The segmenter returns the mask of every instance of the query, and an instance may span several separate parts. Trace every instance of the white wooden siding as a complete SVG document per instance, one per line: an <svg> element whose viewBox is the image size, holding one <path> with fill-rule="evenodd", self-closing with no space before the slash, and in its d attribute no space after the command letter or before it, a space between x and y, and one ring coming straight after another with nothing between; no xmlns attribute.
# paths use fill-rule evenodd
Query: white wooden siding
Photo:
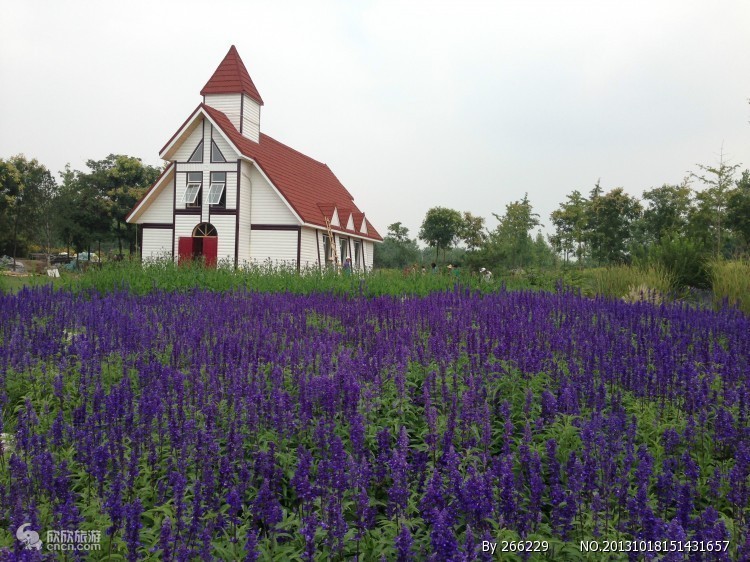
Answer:
<svg viewBox="0 0 750 562"><path fill-rule="evenodd" d="M181 162L186 162L190 157L200 141L201 141L203 134L202 120L197 120L195 128L181 144L176 149L171 159ZM205 142L204 144L204 154L205 152Z"/></svg>
<svg viewBox="0 0 750 562"><path fill-rule="evenodd" d="M234 171L226 174L226 184L225 188L226 194L225 198L226 204L226 209L235 209L236 207L237 179L236 166Z"/></svg>
<svg viewBox="0 0 750 562"><path fill-rule="evenodd" d="M297 224L298 222L286 204L270 185L257 169L253 166L251 172L250 179L252 184L251 211L251 220L253 224Z"/></svg>
<svg viewBox="0 0 750 562"><path fill-rule="evenodd" d="M231 215L213 215L211 218L211 224L216 228L218 237L217 246L217 260L222 265L234 265L235 231L235 216Z"/></svg>
<svg viewBox="0 0 750 562"><path fill-rule="evenodd" d="M251 262L258 264L263 264L269 262L275 266L296 266L298 232L293 230L278 231L272 230L254 230L251 234Z"/></svg>
<svg viewBox="0 0 750 562"><path fill-rule="evenodd" d="M208 174L206 173L204 176L204 181L200 196L202 197L201 212L201 222L209 222L209 210L210 206L206 202L208 197L209 185L210 185L207 179Z"/></svg>
<svg viewBox="0 0 750 562"><path fill-rule="evenodd" d="M209 94L205 96L205 104L224 113L238 130L240 126L240 113L241 95L238 93L234 94Z"/></svg>
<svg viewBox="0 0 750 562"><path fill-rule="evenodd" d="M159 193L152 197L148 205L136 222L140 223L172 223L172 213L174 193L174 185L173 174L170 174L170 178L165 178L166 184L161 187ZM171 244L171 233L170 235L170 246Z"/></svg>
<svg viewBox="0 0 750 562"><path fill-rule="evenodd" d="M301 269L305 269L318 268L318 246L316 240L317 230L309 228L302 228L301 233L301 246L300 259Z"/></svg>
<svg viewBox="0 0 750 562"><path fill-rule="evenodd" d="M142 239L142 258L144 262L167 258L171 258L172 254L171 250L172 244L172 230L161 228L144 228Z"/></svg>
<svg viewBox="0 0 750 562"><path fill-rule="evenodd" d="M242 135L255 142L259 142L260 126L260 105L245 94L243 94L243 114Z"/></svg>
<svg viewBox="0 0 750 562"><path fill-rule="evenodd" d="M238 243L238 265L243 265L250 262L250 248L251 232L250 228L251 204L251 192L252 186L250 176L250 169L252 165L244 161L241 164L240 192L239 190L240 202L238 216L239 226Z"/></svg>
<svg viewBox="0 0 750 562"><path fill-rule="evenodd" d="M175 215L175 231L173 253L176 262L179 251L179 241L180 237L191 237L195 227L200 223L200 217L197 215Z"/></svg>

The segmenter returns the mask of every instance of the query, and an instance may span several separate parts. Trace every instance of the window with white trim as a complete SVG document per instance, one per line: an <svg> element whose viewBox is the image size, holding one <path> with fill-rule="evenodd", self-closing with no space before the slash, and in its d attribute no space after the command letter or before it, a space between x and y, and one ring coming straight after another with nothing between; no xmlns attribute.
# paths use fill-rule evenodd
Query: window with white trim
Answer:
<svg viewBox="0 0 750 562"><path fill-rule="evenodd" d="M361 266L361 243L359 240L355 240L354 243L354 264L356 268L360 268Z"/></svg>
<svg viewBox="0 0 750 562"><path fill-rule="evenodd" d="M215 162L220 163L226 162L225 158L221 152L215 141L212 138L211 143L211 162Z"/></svg>
<svg viewBox="0 0 750 562"><path fill-rule="evenodd" d="M196 163L203 163L203 140L201 140L196 148L193 152L187 162Z"/></svg>
<svg viewBox="0 0 750 562"><path fill-rule="evenodd" d="M183 194L182 200L186 207L200 207L201 203L201 196L200 198L202 183L202 172L187 172L187 181L186 188Z"/></svg>
<svg viewBox="0 0 750 562"><path fill-rule="evenodd" d="M211 172L211 181L208 196L208 204L219 207L226 207L226 196L225 192L226 184L226 172Z"/></svg>

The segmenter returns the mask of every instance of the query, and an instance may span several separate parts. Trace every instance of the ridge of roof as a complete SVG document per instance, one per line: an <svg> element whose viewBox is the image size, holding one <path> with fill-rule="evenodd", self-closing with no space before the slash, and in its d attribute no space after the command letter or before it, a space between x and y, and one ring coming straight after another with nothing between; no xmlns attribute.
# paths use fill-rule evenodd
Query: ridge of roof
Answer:
<svg viewBox="0 0 750 562"><path fill-rule="evenodd" d="M257 102L262 106L264 103L245 66L235 46L233 44L228 52L211 77L200 92L202 96L209 94L236 93L244 93Z"/></svg>
<svg viewBox="0 0 750 562"><path fill-rule="evenodd" d="M305 223L325 227L325 212L320 206L331 206L330 212L335 208L347 209L351 213L362 213L355 204L352 196L327 165L316 160L263 133L259 135L259 143L242 135L223 112L202 102L170 140L162 151L167 148L184 128L201 112L219 128L236 150L245 157L252 159L262 172L269 179L299 218ZM382 241L382 237L368 221L368 232L355 234L374 240ZM343 227L331 226L334 230L345 232L353 232Z"/></svg>

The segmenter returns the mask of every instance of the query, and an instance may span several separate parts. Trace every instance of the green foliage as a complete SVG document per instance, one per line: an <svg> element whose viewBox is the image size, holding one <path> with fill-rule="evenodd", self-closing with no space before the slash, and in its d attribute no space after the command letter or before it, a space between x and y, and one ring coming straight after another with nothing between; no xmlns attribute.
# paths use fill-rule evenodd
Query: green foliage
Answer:
<svg viewBox="0 0 750 562"><path fill-rule="evenodd" d="M471 251L478 249L486 242L487 236L485 230L485 221L484 217L476 216L469 212L464 212L462 218L462 222L459 233L459 237L463 240L468 250Z"/></svg>
<svg viewBox="0 0 750 562"><path fill-rule="evenodd" d="M673 236L675 237L665 237L656 245L651 248L648 261L669 271L673 277L676 289L684 289L690 287L705 289L710 287L709 272L707 265L708 254L705 248L685 237Z"/></svg>
<svg viewBox="0 0 750 562"><path fill-rule="evenodd" d="M79 250L86 249L91 242L114 236L118 243L119 253L123 253L122 242L126 240L130 248L130 252L134 251L135 235L135 225L126 224L125 218L145 191L156 179L160 172L159 168L142 164L140 159L128 156L111 154L101 161L87 160L89 172L71 171L69 167L61 174L63 178L63 186L60 192L58 229L64 241L72 244Z"/></svg>
<svg viewBox="0 0 750 562"><path fill-rule="evenodd" d="M541 225L538 215L534 211L526 193L522 200L512 202L506 205L506 211L504 215L493 214L499 223L495 230L490 233L488 241L484 248L484 258L488 263L493 264L506 268L523 268L533 264L534 244L530 234L533 229Z"/></svg>
<svg viewBox="0 0 750 562"><path fill-rule="evenodd" d="M435 247L435 261L439 261L439 249L446 249L451 246L460 235L463 224L462 214L455 210L442 207L435 207L429 209L421 226L419 234L419 239L424 241L431 247Z"/></svg>
<svg viewBox="0 0 750 562"><path fill-rule="evenodd" d="M737 182L737 188L728 196L727 226L732 229L739 242L738 249L746 254L750 251L750 170L745 170L742 175L741 179Z"/></svg>
<svg viewBox="0 0 750 562"><path fill-rule="evenodd" d="M697 206L694 211L694 217L695 221L691 221L695 234L705 241L712 241L715 259L725 255L728 240L726 236L728 203L731 195L734 175L740 164L731 165L725 159L722 151L717 165L712 166L697 164L700 173L691 173L691 177L698 179L706 188L696 194Z"/></svg>
<svg viewBox="0 0 750 562"><path fill-rule="evenodd" d="M622 188L616 188L604 195L600 194L601 188L597 185L590 199L587 217L587 237L590 247L592 260L598 264L617 264L629 261L629 255L627 251L633 236L633 227L635 222L640 216L641 206L637 199L625 193Z"/></svg>
<svg viewBox="0 0 750 562"><path fill-rule="evenodd" d="M402 222L397 222L388 226L388 234L385 236L382 244L376 244L374 252L373 263L375 268L391 268L400 269L419 261L420 251L415 240L409 239L409 231L407 227L402 226Z"/></svg>
<svg viewBox="0 0 750 562"><path fill-rule="evenodd" d="M0 159L0 253L15 256L25 255L30 244L37 242L47 242L50 238L44 235L44 227L49 221L49 203L54 195L56 184L50 172L35 159L29 160L24 155L17 155L6 160Z"/></svg>
<svg viewBox="0 0 750 562"><path fill-rule="evenodd" d="M579 191L575 190L567 196L567 202L561 203L559 208L551 213L551 220L556 232L549 238L553 248L558 254L562 254L564 261L568 262L571 257L575 257L579 262L584 258L586 251L586 231L588 202Z"/></svg>
<svg viewBox="0 0 750 562"><path fill-rule="evenodd" d="M644 210L642 219L644 235L644 242L651 243L658 243L666 236L681 236L685 234L687 228L689 215L692 203L692 191L686 181L679 186L665 184L658 188L654 188L644 192L643 197L644 201L648 202L648 207Z"/></svg>

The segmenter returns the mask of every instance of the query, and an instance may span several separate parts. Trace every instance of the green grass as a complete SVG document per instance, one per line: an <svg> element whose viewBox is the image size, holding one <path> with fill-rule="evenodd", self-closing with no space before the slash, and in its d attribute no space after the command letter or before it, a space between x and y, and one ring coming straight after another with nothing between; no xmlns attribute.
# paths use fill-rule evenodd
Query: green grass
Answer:
<svg viewBox="0 0 750 562"><path fill-rule="evenodd" d="M102 292L124 289L137 294L144 294L156 290L181 292L201 288L216 291L247 290L261 292L287 292L301 294L316 292L349 293L376 296L391 294L424 295L437 291L453 289L456 284L473 289L488 290L500 287L501 281L497 280L489 284L465 271L459 276L444 274L423 274L405 275L399 270L379 270L365 274L344 275L329 271L308 270L298 274L295 268L273 267L266 265L235 269L231 267L206 268L198 264L176 265L168 260L142 265L137 262L113 262L79 273L62 271L59 279L36 276L17 278L0 286L0 290L14 292L25 286L51 283L57 288L63 288L75 291L96 290Z"/></svg>

